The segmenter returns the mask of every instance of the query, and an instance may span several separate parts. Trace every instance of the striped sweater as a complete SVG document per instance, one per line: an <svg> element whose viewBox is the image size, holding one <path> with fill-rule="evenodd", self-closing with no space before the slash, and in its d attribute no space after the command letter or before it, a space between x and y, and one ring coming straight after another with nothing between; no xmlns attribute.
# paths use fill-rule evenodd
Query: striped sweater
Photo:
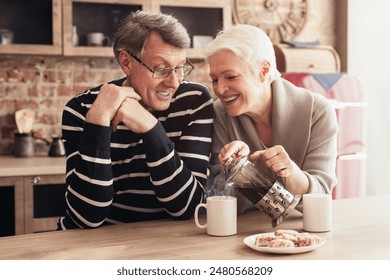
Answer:
<svg viewBox="0 0 390 280"><path fill-rule="evenodd" d="M67 190L65 195L66 205L66 213L59 219L58 229L80 228L93 228L105 224L124 223L170 217L181 219L187 219L193 216L196 205L203 201L206 182L209 174L208 165L210 155L213 113L212 99L206 86L185 81L180 86L172 99L169 109L152 113L159 120L154 128L143 134L134 133L123 125L119 125L116 131L112 133L111 128L84 122L87 112L99 93L100 86L86 91L71 99L64 109L62 119L62 135L67 154L66 173ZM120 86L124 79L111 82Z"/></svg>

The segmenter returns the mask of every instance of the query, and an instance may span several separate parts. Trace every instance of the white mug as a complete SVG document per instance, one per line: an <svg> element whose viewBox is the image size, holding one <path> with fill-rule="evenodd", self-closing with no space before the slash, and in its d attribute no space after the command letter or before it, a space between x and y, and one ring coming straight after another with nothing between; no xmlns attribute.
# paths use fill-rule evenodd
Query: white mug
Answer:
<svg viewBox="0 0 390 280"><path fill-rule="evenodd" d="M206 199L206 203L202 203L198 205L195 210L195 224L200 228L207 228L207 234L214 236L226 236L235 235L237 232L237 201L236 197L230 196L211 196ZM204 208L206 209L206 218L207 220L205 224L199 224L199 209Z"/></svg>
<svg viewBox="0 0 390 280"><path fill-rule="evenodd" d="M8 29L0 29L0 44L12 44L13 42L13 31Z"/></svg>
<svg viewBox="0 0 390 280"><path fill-rule="evenodd" d="M88 46L107 46L109 45L111 41L109 37L105 36L103 33L97 32L87 33L87 40Z"/></svg>
<svg viewBox="0 0 390 280"><path fill-rule="evenodd" d="M314 194L303 194L303 230L311 232L324 232L332 230L332 196L329 194L312 193Z"/></svg>

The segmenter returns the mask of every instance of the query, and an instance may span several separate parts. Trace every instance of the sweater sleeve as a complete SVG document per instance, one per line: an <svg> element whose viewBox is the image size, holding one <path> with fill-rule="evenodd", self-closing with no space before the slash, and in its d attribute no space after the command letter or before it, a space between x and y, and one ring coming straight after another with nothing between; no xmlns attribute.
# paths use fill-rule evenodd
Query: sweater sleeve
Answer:
<svg viewBox="0 0 390 280"><path fill-rule="evenodd" d="M79 228L92 228L100 226L104 221L108 214L113 197L113 180L111 167L110 148L111 128L92 124L85 122L85 117L87 110L79 100L75 98L68 102L64 110L62 120L62 133L67 155L66 172L66 180L67 190L65 194L66 210L65 216L60 219L58 226L60 229Z"/></svg>
<svg viewBox="0 0 390 280"><path fill-rule="evenodd" d="M338 125L335 111L331 104L325 100L322 96L318 96L318 100L324 100L321 102L316 102L316 106L313 111L313 117L311 129L311 135L309 144L302 167L303 172L305 173L309 180L309 193L327 193L331 194L333 187L337 184L336 170L337 142Z"/></svg>

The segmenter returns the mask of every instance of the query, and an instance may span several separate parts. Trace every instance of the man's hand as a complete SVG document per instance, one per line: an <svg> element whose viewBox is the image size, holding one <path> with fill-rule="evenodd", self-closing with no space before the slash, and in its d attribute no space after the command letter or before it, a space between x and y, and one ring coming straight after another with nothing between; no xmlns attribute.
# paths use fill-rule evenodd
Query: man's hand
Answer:
<svg viewBox="0 0 390 280"><path fill-rule="evenodd" d="M113 120L123 102L127 99L140 100L140 96L130 87L123 87L117 86L113 84L104 84L101 88L96 100L92 105L86 116L86 121L95 124L105 126L110 126L111 121Z"/></svg>
<svg viewBox="0 0 390 280"><path fill-rule="evenodd" d="M114 131L118 124L122 122L127 128L136 133L144 133L148 131L154 127L157 123L157 119L148 111L140 104L139 100L132 98L126 98L122 103L115 116L112 122L112 126Z"/></svg>

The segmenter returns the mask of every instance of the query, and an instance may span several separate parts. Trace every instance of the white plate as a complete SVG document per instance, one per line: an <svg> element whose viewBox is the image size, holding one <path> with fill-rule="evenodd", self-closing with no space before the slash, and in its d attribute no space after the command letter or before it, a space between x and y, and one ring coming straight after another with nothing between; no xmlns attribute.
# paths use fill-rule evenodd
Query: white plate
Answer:
<svg viewBox="0 0 390 280"><path fill-rule="evenodd" d="M320 247L324 244L326 240L325 239L320 237L321 240L319 244L311 245L313 246L293 247L260 247L255 245L256 238L264 234L257 234L246 237L243 241L246 245L254 250L265 253L280 254L295 254L308 252L316 249ZM263 233L266 234L270 234L268 233Z"/></svg>

